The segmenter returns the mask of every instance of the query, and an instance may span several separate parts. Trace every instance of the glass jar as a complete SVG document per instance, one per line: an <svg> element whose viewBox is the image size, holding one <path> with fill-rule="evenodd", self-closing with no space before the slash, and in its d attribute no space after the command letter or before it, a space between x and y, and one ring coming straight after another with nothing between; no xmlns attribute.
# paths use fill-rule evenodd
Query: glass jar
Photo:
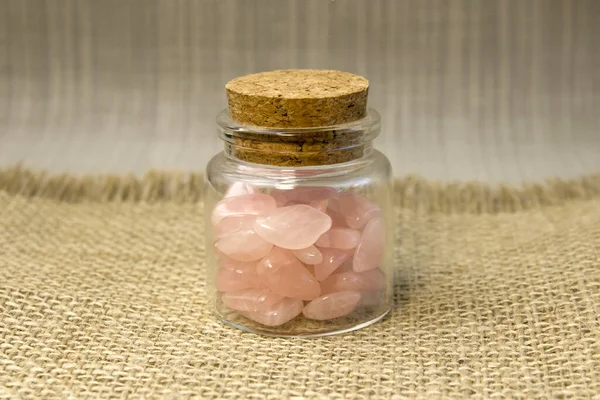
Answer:
<svg viewBox="0 0 600 400"><path fill-rule="evenodd" d="M380 118L376 111L370 109L365 118L354 122L330 127L278 129L243 125L232 120L225 109L218 117L219 133L225 144L225 151L218 154L208 164L206 177L205 208L209 287L216 313L223 322L244 330L265 334L284 336L326 335L354 330L371 324L383 318L391 309L393 272L393 220L391 165L383 154L373 149L372 142L379 132ZM262 164L244 160L244 138L251 136L267 143L303 138L308 132L349 138L336 141L336 148L328 148L328 159L358 151L361 155L348 161L324 165L291 166ZM295 157L295 153L266 146L263 159L276 156L281 160ZM261 151L252 148L253 157L261 158Z"/></svg>
<svg viewBox="0 0 600 400"><path fill-rule="evenodd" d="M376 111L367 109L368 80L346 72L323 70L281 70L249 75L232 80L226 85L229 107L218 115L219 136L225 142L224 151L214 157L207 166L205 204L208 287L217 314L223 322L247 331L280 336L319 336L349 331L366 326L382 318L390 311L392 302L392 282L393 222L391 167L385 156L373 149L373 141L379 133L380 117Z"/></svg>

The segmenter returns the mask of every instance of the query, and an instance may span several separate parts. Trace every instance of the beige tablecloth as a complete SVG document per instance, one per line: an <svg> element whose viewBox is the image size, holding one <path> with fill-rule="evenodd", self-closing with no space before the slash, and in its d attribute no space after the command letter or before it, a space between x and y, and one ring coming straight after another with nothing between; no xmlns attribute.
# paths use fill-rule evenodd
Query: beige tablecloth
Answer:
<svg viewBox="0 0 600 400"><path fill-rule="evenodd" d="M205 275L201 193L201 177L156 173L139 180L126 177L49 177L14 168L0 172L0 398L47 399L72 398L353 398L357 399L450 398L598 398L600 390L600 176L527 188L491 188L484 185L441 185L414 178L397 182L397 230L395 308L389 317L375 325L348 335L314 339L279 339L248 334L220 324L211 313L205 295Z"/></svg>

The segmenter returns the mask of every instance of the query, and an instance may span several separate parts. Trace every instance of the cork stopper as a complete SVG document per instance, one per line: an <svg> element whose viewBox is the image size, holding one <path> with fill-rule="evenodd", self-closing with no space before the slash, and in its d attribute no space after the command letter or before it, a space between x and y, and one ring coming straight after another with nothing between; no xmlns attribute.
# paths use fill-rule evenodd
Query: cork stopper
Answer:
<svg viewBox="0 0 600 400"><path fill-rule="evenodd" d="M230 118L237 123L250 126L243 134L238 133L231 143L230 152L240 159L251 162L273 165L292 166L325 165L349 161L363 156L365 147L361 140L362 133L356 129L340 129L335 126L362 120L367 114L368 81L364 78L347 72L328 70L293 69L257 73L236 78L227 83L226 88ZM285 135L271 134L264 134L265 128L281 129ZM260 127L263 131L253 133L251 127Z"/></svg>
<svg viewBox="0 0 600 400"><path fill-rule="evenodd" d="M364 78L350 73L330 70L293 70L279 70L248 75L237 78L227 83L226 88L231 117L238 122L246 124L267 127L291 128L331 126L355 121L364 117L367 110L368 81Z"/></svg>

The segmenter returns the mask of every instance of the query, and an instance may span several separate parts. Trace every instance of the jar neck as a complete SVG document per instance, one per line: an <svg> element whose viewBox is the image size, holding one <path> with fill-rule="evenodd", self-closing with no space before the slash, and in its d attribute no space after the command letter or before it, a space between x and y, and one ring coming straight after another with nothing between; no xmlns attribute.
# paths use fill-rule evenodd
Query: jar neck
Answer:
<svg viewBox="0 0 600 400"><path fill-rule="evenodd" d="M324 127L296 128L278 128L244 125L232 120L227 109L220 112L217 119L219 135L224 142L224 150L228 158L264 165L295 167L328 165L346 163L350 161L359 160L370 155L373 149L373 140L378 136L380 129L380 116L375 110L369 109L365 118L349 123Z"/></svg>

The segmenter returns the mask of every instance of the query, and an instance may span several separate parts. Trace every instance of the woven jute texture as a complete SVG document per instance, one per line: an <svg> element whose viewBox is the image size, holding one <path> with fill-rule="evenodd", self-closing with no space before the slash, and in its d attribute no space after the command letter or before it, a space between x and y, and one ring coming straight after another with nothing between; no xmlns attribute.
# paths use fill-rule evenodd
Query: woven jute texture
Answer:
<svg viewBox="0 0 600 400"><path fill-rule="evenodd" d="M139 179L131 177L49 177L17 168L0 171L0 398L46 399L127 398L234 398L238 399L333 398L380 399L497 398L600 398L600 176L565 182L552 182L526 188L490 188L483 185L438 185L412 177L397 183L396 305L390 316L375 325L347 335L313 339L285 339L261 337L221 325L211 314L206 298L201 190L201 177L155 173Z"/></svg>

